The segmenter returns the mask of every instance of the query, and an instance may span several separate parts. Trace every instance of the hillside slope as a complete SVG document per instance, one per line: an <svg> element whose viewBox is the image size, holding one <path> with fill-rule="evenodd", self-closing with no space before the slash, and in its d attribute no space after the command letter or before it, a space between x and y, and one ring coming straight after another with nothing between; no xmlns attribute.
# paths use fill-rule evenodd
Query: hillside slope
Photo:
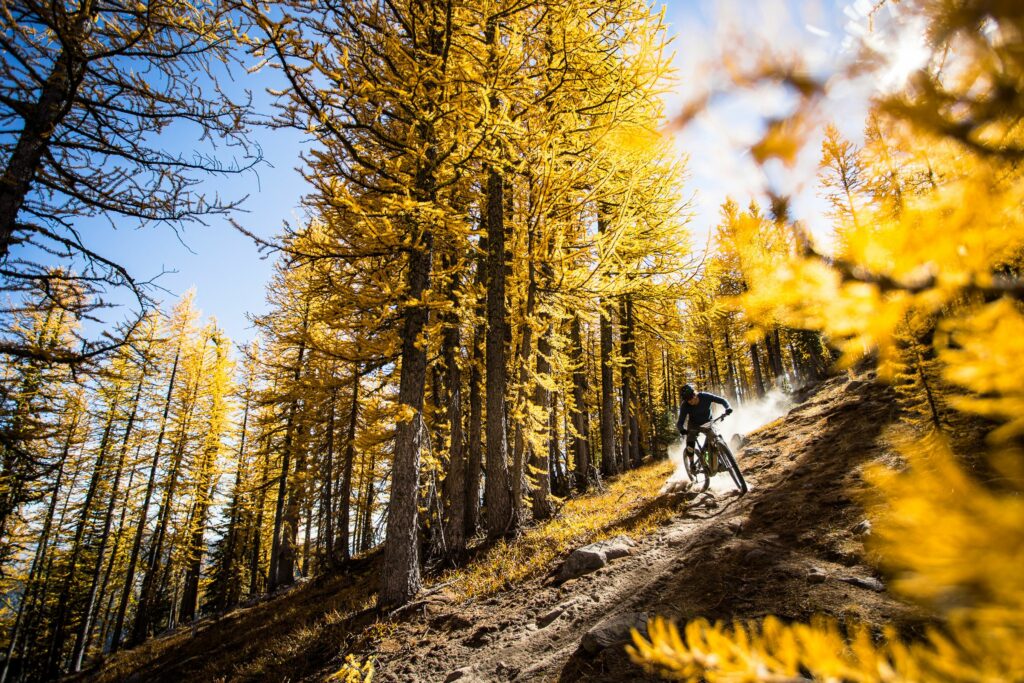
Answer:
<svg viewBox="0 0 1024 683"><path fill-rule="evenodd" d="M648 679L630 663L619 643L602 648L584 635L596 627L633 623L644 615L662 615L684 620L697 616L730 620L774 614L787 619L805 619L818 611L875 624L895 623L912 629L928 617L893 599L863 559L863 513L851 499L864 465L893 458L881 435L893 419L892 391L873 382L839 376L819 385L785 417L754 433L738 456L752 490L740 498L723 486L701 496L668 495L651 498L650 506L671 506L664 524L646 536L635 535L632 553L591 574L558 585L553 574L536 576L490 596L460 599L457 585L439 586L410 608L381 622L366 597L373 589L376 557L365 560L347 575L324 580L268 602L201 625L195 638L182 632L112 659L95 680L322 680L342 667L346 651L376 658L376 681L615 681Z"/></svg>

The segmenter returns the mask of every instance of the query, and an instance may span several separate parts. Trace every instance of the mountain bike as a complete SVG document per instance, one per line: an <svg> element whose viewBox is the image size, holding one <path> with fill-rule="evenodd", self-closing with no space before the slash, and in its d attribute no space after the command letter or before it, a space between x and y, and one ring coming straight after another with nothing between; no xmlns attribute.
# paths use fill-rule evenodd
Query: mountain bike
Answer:
<svg viewBox="0 0 1024 683"><path fill-rule="evenodd" d="M705 437L703 442L684 454L684 466L695 491L702 492L709 488L711 476L727 470L742 496L748 488L734 455L725 440L714 426L727 416L722 415L696 428Z"/></svg>

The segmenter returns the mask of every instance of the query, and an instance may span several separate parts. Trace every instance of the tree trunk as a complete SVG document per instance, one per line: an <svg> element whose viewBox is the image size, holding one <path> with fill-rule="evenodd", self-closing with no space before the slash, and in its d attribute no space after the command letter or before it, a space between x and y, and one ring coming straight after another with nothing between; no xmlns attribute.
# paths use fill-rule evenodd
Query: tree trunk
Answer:
<svg viewBox="0 0 1024 683"><path fill-rule="evenodd" d="M269 482L269 471L270 467L269 456L270 450L269 437L264 437L264 442L262 450L263 462L260 485L256 502L257 513L254 525L252 550L249 563L250 569L250 576L249 595L258 595L259 589L262 530L263 525L267 490Z"/></svg>
<svg viewBox="0 0 1024 683"><path fill-rule="evenodd" d="M24 126L12 151L0 181L0 261L4 260L15 240L18 214L41 166L42 161L57 127L72 108L73 100L85 74L83 65L73 63L66 49L60 51L40 91L31 115L23 118ZM82 12L84 21L92 14Z"/></svg>
<svg viewBox="0 0 1024 683"><path fill-rule="evenodd" d="M67 624L70 617L70 600L84 537L92 508L93 501L99 489L100 482L103 477L109 441L112 433L119 401L119 392L115 392L109 406L109 415L101 438L95 463L81 508L81 515L77 524L68 564L67 573L62 583L55 614L55 622L47 666L49 677L55 677L63 670L63 663Z"/></svg>
<svg viewBox="0 0 1024 683"><path fill-rule="evenodd" d="M80 422L77 415L72 423L64 442L55 477L53 492L33 559L11 633L2 672L0 676L0 683L6 682L12 660L17 656L17 650L25 618L36 597L39 571L46 559L49 540L63 479L64 469L74 437Z"/></svg>
<svg viewBox="0 0 1024 683"><path fill-rule="evenodd" d="M602 460L601 470L603 475L607 476L616 474L618 470L615 452L615 404L614 371L612 364L613 342L613 336L610 316L605 307L601 305L600 316L600 354L601 376L601 401L600 424Z"/></svg>
<svg viewBox="0 0 1024 683"><path fill-rule="evenodd" d="M375 487L374 483L376 460L376 453L371 450L370 459L367 468L367 476L364 482L365 491L363 508L364 508L362 529L359 536L359 548L362 553L368 552L373 546L374 537L373 520L373 508L375 501Z"/></svg>
<svg viewBox="0 0 1024 683"><path fill-rule="evenodd" d="M196 488L197 501L194 506L191 522L191 537L188 544L188 557L182 592L180 619L184 622L194 622L198 611L199 585L201 576L202 560L205 548L204 539L210 502L213 496L216 480L212 475L215 453L212 448L207 448L200 466L200 476L205 478Z"/></svg>
<svg viewBox="0 0 1024 683"><path fill-rule="evenodd" d="M763 397L766 391L758 348L756 343L750 343L749 348L753 368L754 378L754 388L757 393L756 397L759 398Z"/></svg>
<svg viewBox="0 0 1024 683"><path fill-rule="evenodd" d="M573 317L571 329L570 347L572 355L572 374L573 382L571 419L573 428L572 444L577 488L580 493L588 491L590 480L589 424L587 406L587 376L583 353L581 324L579 313Z"/></svg>
<svg viewBox="0 0 1024 683"><path fill-rule="evenodd" d="M277 494L268 580L268 592L275 592L280 586L291 585L294 581L294 553L296 528L285 529L286 517L285 505L289 490L289 479L293 446L297 407L297 399L293 398L289 404L284 440L282 446L282 462ZM302 338L299 345L297 358L292 378L293 386L297 388L302 375L303 363L306 347L305 333L307 328L309 307L308 301L304 309L302 328Z"/></svg>
<svg viewBox="0 0 1024 683"><path fill-rule="evenodd" d="M87 643L90 637L93 624L93 613L96 606L97 592L102 570L102 561L111 528L125 460L129 446L129 441L132 434L146 377L144 368L137 385L131 411L125 429L121 444L113 482L92 574L81 625L76 636L72 659L72 671L76 672L80 671Z"/></svg>
<svg viewBox="0 0 1024 683"><path fill-rule="evenodd" d="M355 455L355 438L357 426L359 392L361 376L359 364L353 366L352 393L344 459L342 481L339 493L339 519L338 540L336 546L340 546L342 555L342 561L347 561L351 558L350 545L350 504L352 484L352 473Z"/></svg>
<svg viewBox="0 0 1024 683"><path fill-rule="evenodd" d="M426 379L426 350L420 339L428 319L429 309L422 301L423 293L429 286L433 254L431 229L426 225L420 225L418 238L409 252L407 298L415 303L405 310L401 338L402 344L398 402L405 412L397 425L393 460L391 490L389 499L383 567L378 604L384 606L404 604L419 592L421 585L419 559L417 514L421 435L424 427L422 413Z"/></svg>
<svg viewBox="0 0 1024 683"><path fill-rule="evenodd" d="M529 420L527 403L528 399L526 372L533 347L533 328L531 322L536 308L537 288L535 269L533 263L534 239L532 233L528 237L528 276L527 293L523 315L523 329L517 354L513 384L516 389L515 409L521 412L520 418L514 420L513 467L511 474L513 517L517 525L523 517L522 509L523 501L523 488L525 480L525 424Z"/></svg>
<svg viewBox="0 0 1024 683"><path fill-rule="evenodd" d="M640 463L639 433L636 415L637 410L636 389L636 367L633 310L632 296L625 294L620 302L621 316L621 351L624 362L621 373L622 381L622 404L621 408L623 429L623 442L626 453L625 464L629 467L637 467Z"/></svg>
<svg viewBox="0 0 1024 683"><path fill-rule="evenodd" d="M534 390L533 402L545 417L545 423L538 431L547 441L556 437L550 426L551 402L550 392L543 386L543 378L551 373L550 357L552 353L550 339L552 328L550 320L542 320L543 328L538 341L536 368L538 378ZM533 515L536 520L545 520L553 514L550 497L551 487L549 472L550 447L547 443L543 449L531 445L531 470L537 481L531 493Z"/></svg>
<svg viewBox="0 0 1024 683"><path fill-rule="evenodd" d="M185 413L178 430L178 435L168 476L168 483L157 515L157 527L150 550L142 585L136 617L134 621L131 640L132 644L140 644L147 636L150 625L150 611L159 592L157 580L160 576L161 571L160 563L166 538L186 446L188 430L195 405L200 383L197 378L191 395L187 400ZM166 584L169 577L169 568L165 568L162 583ZM201 359L205 353L205 345L209 338L207 336L200 354ZM202 364L199 369L199 375L202 376Z"/></svg>
<svg viewBox="0 0 1024 683"><path fill-rule="evenodd" d="M462 375L458 363L458 356L461 343L458 316L453 313L447 316L447 324L444 334L444 349L447 392L446 420L449 427L449 468L444 482L445 518L445 536L449 553L456 558L462 555L466 547L465 525L467 464L464 451L463 417L462 410ZM451 284L451 298L453 310L457 310L458 302L455 292L458 282L456 278Z"/></svg>
<svg viewBox="0 0 1024 683"><path fill-rule="evenodd" d="M323 553L329 566L334 567L338 563L335 552L337 543L334 527L334 498L335 476L334 454L335 440L335 426L338 390L335 386L331 391L329 399L328 418L325 435L326 459L321 478L321 486L320 521L318 531L318 547L324 542Z"/></svg>
<svg viewBox="0 0 1024 683"><path fill-rule="evenodd" d="M114 625L110 651L115 653L119 647L128 604L133 588L135 571L146 525L147 512L152 498L162 445L164 439L170 406L180 360L181 344L179 340L166 393L161 421L143 502L140 511L140 517L134 538L125 580Z"/></svg>
<svg viewBox="0 0 1024 683"><path fill-rule="evenodd" d="M507 375L505 356L505 338L507 325L503 178L493 169L489 172L487 184L487 229L488 233L486 363L486 473L484 497L487 530L489 538L499 538L511 531L515 524L507 458L506 409Z"/></svg>
<svg viewBox="0 0 1024 683"><path fill-rule="evenodd" d="M480 523L480 487L483 464L483 399L481 390L483 381L482 368L484 357L482 346L485 333L485 323L480 321L473 329L472 346L469 351L469 403L466 475L465 490L464 534L466 538L472 537L478 530ZM480 290L486 293L487 283L487 255L488 249L486 236L481 236L478 246L481 254L476 261L476 282ZM486 294L477 298L475 305L479 321L485 316ZM482 215L483 227L486 228L487 217Z"/></svg>

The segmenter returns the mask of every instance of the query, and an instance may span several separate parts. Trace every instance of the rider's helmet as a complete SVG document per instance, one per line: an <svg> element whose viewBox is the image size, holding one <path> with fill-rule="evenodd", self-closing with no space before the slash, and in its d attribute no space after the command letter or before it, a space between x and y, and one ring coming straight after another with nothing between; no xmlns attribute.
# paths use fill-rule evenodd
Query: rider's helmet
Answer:
<svg viewBox="0 0 1024 683"><path fill-rule="evenodd" d="M688 401L696 394L696 390L694 388L691 384L685 384L681 389L681 397L683 401Z"/></svg>

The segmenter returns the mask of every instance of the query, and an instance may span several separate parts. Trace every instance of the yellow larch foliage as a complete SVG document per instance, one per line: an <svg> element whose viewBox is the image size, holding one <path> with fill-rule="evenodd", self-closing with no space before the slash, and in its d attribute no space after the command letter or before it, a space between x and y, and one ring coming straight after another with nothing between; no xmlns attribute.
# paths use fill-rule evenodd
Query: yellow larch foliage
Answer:
<svg viewBox="0 0 1024 683"><path fill-rule="evenodd" d="M1006 489L995 493L966 472L940 437L902 441L900 451L909 465L904 473L878 467L868 474L873 487L868 499L875 523L870 545L894 580L892 588L905 597L928 606L946 618L943 629L930 629L923 641L904 644L892 629L884 629L879 639L867 625L840 623L823 615L806 624L786 624L773 617L746 623L712 624L700 619L689 622L681 632L671 622L655 618L648 627L648 638L635 632L629 652L633 660L669 679L693 681L788 681L809 672L814 680L881 681L980 681L1019 680L1024 673L1024 579L1018 568L1024 563L1024 482L1017 455L1001 463Z"/></svg>
<svg viewBox="0 0 1024 683"><path fill-rule="evenodd" d="M943 397L952 407L997 421L982 468L970 469L938 431L923 435L906 425L890 435L905 465L899 469L871 467L864 501L874 523L869 545L896 593L929 609L942 622L915 642L905 642L890 628L878 633L864 625L841 623L821 616L807 624L785 624L772 617L751 623L713 624L697 619L680 630L659 618L650 623L647 638L636 632L629 653L635 662L670 679L697 681L772 681L810 678L833 681L1007 681L1024 679L1024 472L1019 439L1024 430L1024 292L1020 275L1024 250L1024 188L1020 168L1020 94L1024 89L1024 9L1020 4L917 0L899 5L927 20L932 62L913 76L906 92L879 97L867 126L864 148L856 149L830 130L823 147L823 182L836 224L837 250L825 256L785 214L769 224L750 215L735 226L740 262L749 289L737 298L745 313L762 327L779 324L820 331L842 352L845 366L875 353L883 378L906 374L906 333L914 334L913 352L927 358L943 381ZM774 229L795 238L767 249L764 235Z"/></svg>

